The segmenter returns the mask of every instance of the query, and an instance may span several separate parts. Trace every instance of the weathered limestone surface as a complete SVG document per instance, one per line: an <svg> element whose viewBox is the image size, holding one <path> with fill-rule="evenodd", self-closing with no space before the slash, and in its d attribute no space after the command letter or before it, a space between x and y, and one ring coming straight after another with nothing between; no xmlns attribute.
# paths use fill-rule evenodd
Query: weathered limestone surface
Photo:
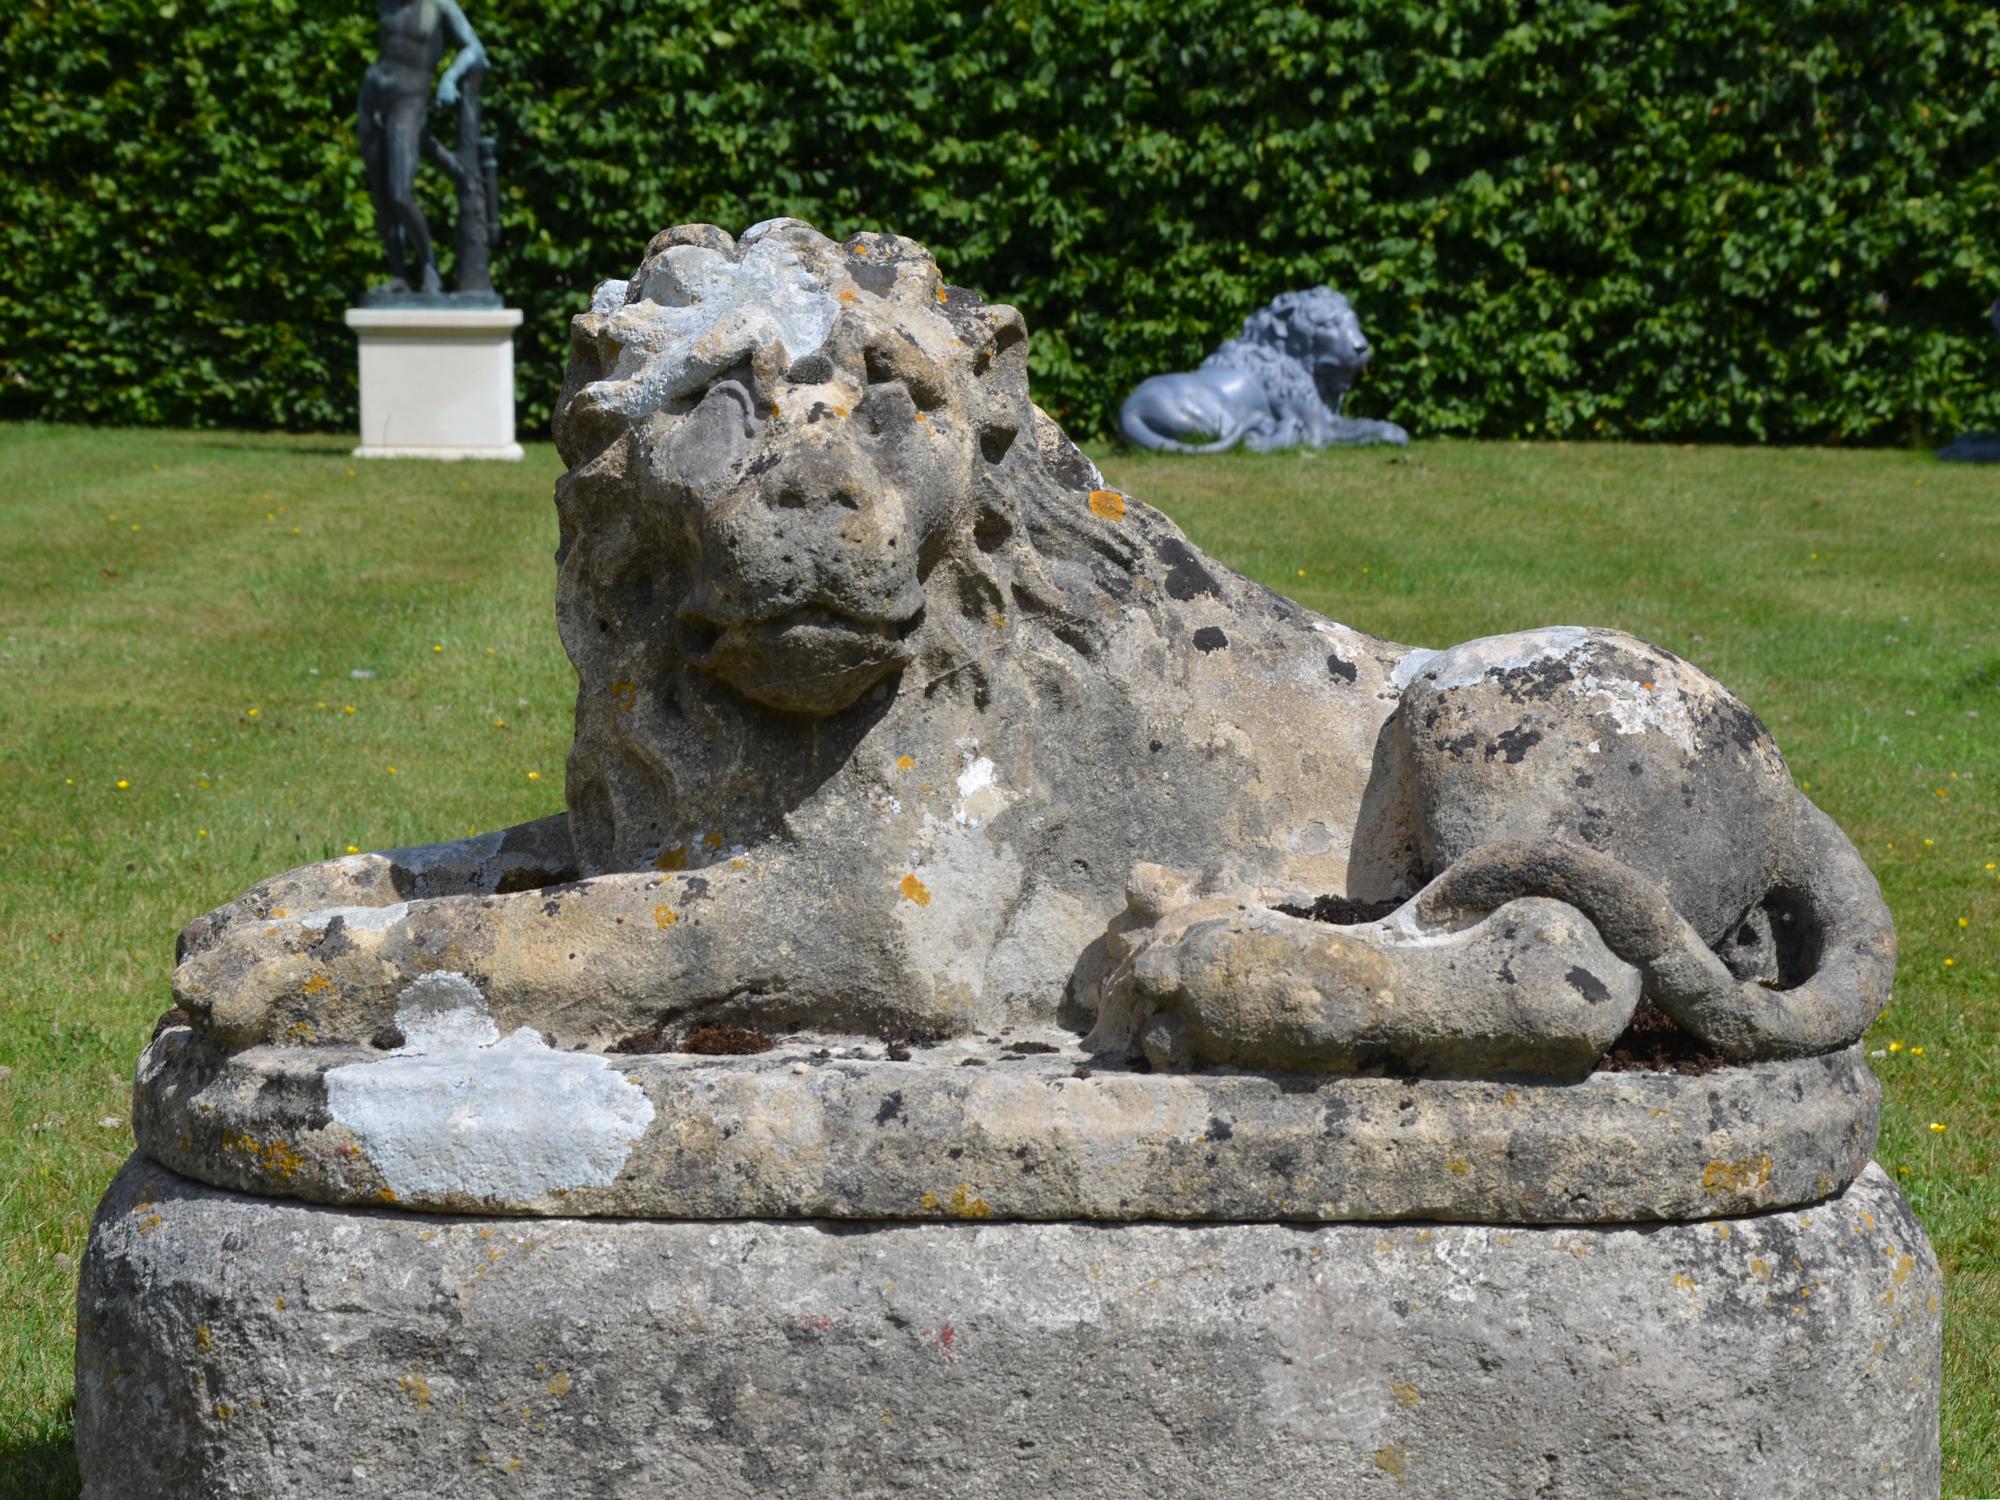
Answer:
<svg viewBox="0 0 2000 1500"><path fill-rule="evenodd" d="M1669 1226L1513 1229L1473 1226L700 1223L464 1219L258 1201L190 1183L135 1157L99 1210L80 1296L78 1446L92 1499L381 1496L1063 1496L1376 1495L1916 1500L1937 1494L1938 1270L1907 1207L1878 1168L1811 1209Z"/></svg>
<svg viewBox="0 0 2000 1500"><path fill-rule="evenodd" d="M1655 1071L1596 1074L1575 1083L1136 1071L1105 1066L1057 1029L913 1048L845 1047L800 1035L757 1057L568 1054L521 1042L389 1056L367 1049L256 1048L218 1060L178 1027L158 1037L142 1061L135 1124L142 1150L185 1175L221 1186L342 1204L499 1213L681 1217L977 1218L1054 1220L1433 1219L1498 1223L1700 1219L1809 1202L1842 1188L1866 1162L1875 1140L1879 1088L1857 1049L1685 1076Z"/></svg>

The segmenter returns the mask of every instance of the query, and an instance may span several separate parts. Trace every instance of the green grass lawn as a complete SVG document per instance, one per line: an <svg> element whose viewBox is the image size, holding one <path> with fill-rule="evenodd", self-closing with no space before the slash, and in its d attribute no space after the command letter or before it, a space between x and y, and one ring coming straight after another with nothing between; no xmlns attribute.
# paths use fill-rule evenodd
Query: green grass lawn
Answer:
<svg viewBox="0 0 2000 1500"><path fill-rule="evenodd" d="M541 445L521 465L354 464L340 440L0 426L0 1132L0 1497L73 1494L68 1415L75 1278L93 1204L127 1151L131 1064L167 999L174 933L184 921L273 871L347 851L456 836L557 810L574 683L552 628L555 454ZM1898 995L1871 1037L1887 1095L1880 1155L1913 1199L1947 1268L1945 1494L2000 1495L2000 1185L1990 1183L2000 1099L1993 1066L2000 989L2000 474L1944 467L1913 453L1464 443L1386 452L1180 460L1110 456L1108 477L1166 510L1207 550L1319 611L1377 635L1428 646L1545 623L1613 624L1667 646L1716 674L1766 718L1803 786L1849 831L1882 880L1903 941Z"/></svg>

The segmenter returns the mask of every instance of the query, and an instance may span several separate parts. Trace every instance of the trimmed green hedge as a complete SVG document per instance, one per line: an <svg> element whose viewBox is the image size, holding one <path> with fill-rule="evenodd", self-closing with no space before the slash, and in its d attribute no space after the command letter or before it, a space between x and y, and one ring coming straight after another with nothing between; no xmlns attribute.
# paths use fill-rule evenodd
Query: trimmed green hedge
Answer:
<svg viewBox="0 0 2000 1500"><path fill-rule="evenodd" d="M700 218L733 228L789 211L831 232L892 228L931 245L950 278L1024 309L1039 395L1080 436L1107 432L1122 393L1147 372L1189 366L1277 290L1325 279L1351 294L1380 350L1355 411L1396 417L1420 434L1899 441L2000 422L2000 351L1984 312L2000 285L2000 15L1952 0L1440 0L1281 6L1244 0L1021 0L987 6L887 0L466 0L496 65L485 94L501 147L505 239L494 278L529 315L519 343L523 423L545 427L572 314L600 276L628 273L652 231ZM341 310L381 269L353 136L352 101L374 41L370 8L279 0L15 0L0 41L0 226L10 266L0 282L0 414L67 419L349 430L355 418L354 352ZM450 213L440 173L426 170L434 224L448 247Z"/></svg>

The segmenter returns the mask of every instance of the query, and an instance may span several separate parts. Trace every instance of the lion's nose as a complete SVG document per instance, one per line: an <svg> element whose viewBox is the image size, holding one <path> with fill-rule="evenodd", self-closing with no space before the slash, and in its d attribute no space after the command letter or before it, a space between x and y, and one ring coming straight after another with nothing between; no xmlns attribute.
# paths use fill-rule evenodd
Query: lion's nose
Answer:
<svg viewBox="0 0 2000 1500"><path fill-rule="evenodd" d="M765 489L767 500L774 508L813 512L836 508L859 512L869 503L872 490L868 477L854 460L820 449L807 449L781 465Z"/></svg>

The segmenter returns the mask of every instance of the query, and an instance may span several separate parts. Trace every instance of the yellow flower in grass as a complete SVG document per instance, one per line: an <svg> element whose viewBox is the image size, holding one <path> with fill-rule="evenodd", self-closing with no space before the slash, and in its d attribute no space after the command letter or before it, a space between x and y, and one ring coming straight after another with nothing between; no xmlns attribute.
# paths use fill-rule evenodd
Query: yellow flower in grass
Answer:
<svg viewBox="0 0 2000 1500"><path fill-rule="evenodd" d="M1931 1121L1928 1128L1932 1134L1941 1134L1945 1132L1946 1127L1942 1122Z"/></svg>
<svg viewBox="0 0 2000 1500"><path fill-rule="evenodd" d="M343 706L342 713L349 715L354 715L357 711L356 706L349 704Z"/></svg>
<svg viewBox="0 0 2000 1500"><path fill-rule="evenodd" d="M1905 1044L1899 1040L1889 1042L1887 1050L1892 1054L1903 1052Z"/></svg>
<svg viewBox="0 0 2000 1500"><path fill-rule="evenodd" d="M1920 1045L1910 1048L1910 1055L1914 1057L1923 1055L1925 1051L1924 1047Z"/></svg>
<svg viewBox="0 0 2000 1500"><path fill-rule="evenodd" d="M115 783L116 790L126 790L130 788L130 784L129 780L122 778L118 778Z"/></svg>
<svg viewBox="0 0 2000 1500"><path fill-rule="evenodd" d="M527 778L531 781L538 781L542 778L539 771L530 770L527 774Z"/></svg>
<svg viewBox="0 0 2000 1500"><path fill-rule="evenodd" d="M351 843L346 846L346 853L350 855L358 854L360 851L357 845Z"/></svg>

